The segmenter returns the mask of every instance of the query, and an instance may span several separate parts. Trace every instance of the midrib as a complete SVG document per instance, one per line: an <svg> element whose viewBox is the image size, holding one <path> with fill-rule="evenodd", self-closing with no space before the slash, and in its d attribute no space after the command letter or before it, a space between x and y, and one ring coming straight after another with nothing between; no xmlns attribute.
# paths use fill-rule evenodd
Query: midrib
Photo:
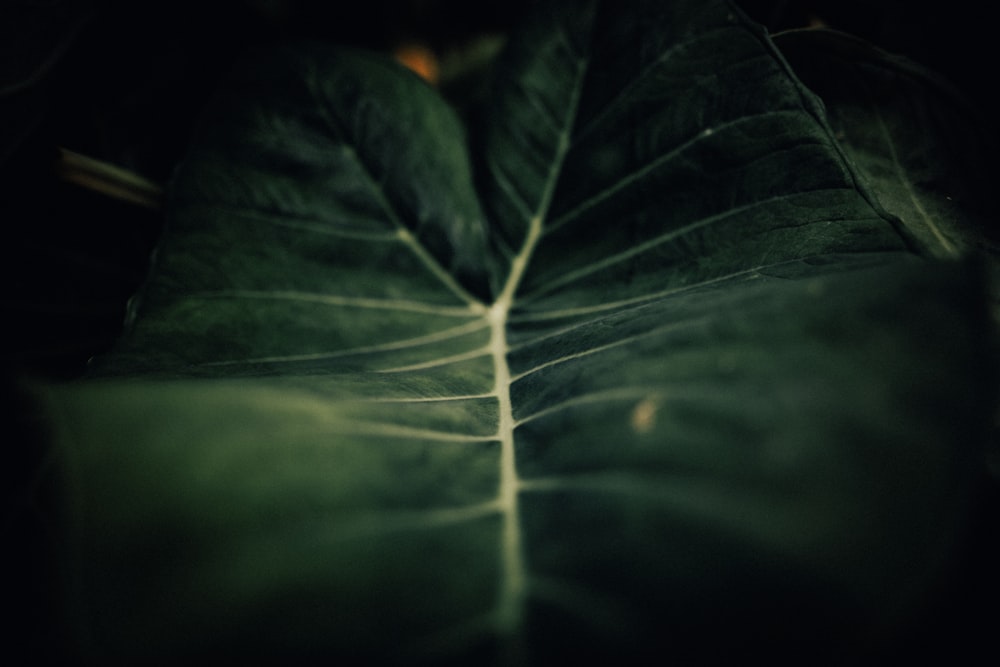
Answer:
<svg viewBox="0 0 1000 667"><path fill-rule="evenodd" d="M495 394L497 398L499 415L497 432L501 447L499 502L502 514L502 577L497 609L498 629L504 634L514 633L521 620L526 584L526 573L522 547L518 504L520 480L517 473L514 434L515 423L511 395L512 376L508 361L507 323L515 292L541 234L541 217L535 217L531 221L527 237L521 251L513 260L509 277L503 291L489 312L491 330L490 347L493 360L495 377Z"/></svg>
<svg viewBox="0 0 1000 667"><path fill-rule="evenodd" d="M512 376L507 357L508 350L507 327L516 292L520 286L528 265L542 237L543 226L568 149L587 64L586 60L579 60L574 83L551 165L535 213L531 218L522 247L511 263L510 272L501 292L488 313L491 328L490 349L494 367L495 387L499 413L497 437L501 445L500 475L498 504L502 515L502 569L496 613L497 630L510 638L517 632L522 620L527 589L527 571L523 550L519 510L519 494L521 482L517 472L514 435L515 423L511 394ZM509 647L508 660L511 664L520 663L516 639Z"/></svg>

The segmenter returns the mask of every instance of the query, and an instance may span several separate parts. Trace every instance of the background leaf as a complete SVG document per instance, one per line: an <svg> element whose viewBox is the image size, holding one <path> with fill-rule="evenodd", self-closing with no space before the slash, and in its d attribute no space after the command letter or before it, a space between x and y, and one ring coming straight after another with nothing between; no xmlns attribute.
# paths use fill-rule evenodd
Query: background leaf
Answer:
<svg viewBox="0 0 1000 667"><path fill-rule="evenodd" d="M830 122L846 151L874 188L880 202L902 221L924 249L933 255L947 257L978 249L994 254L996 242L989 220L989 205L984 195L993 172L989 157L995 145L995 134L980 111L937 75L904 58L888 54L856 38L832 31L802 30L779 34L775 40L798 74L824 101Z"/></svg>
<svg viewBox="0 0 1000 667"><path fill-rule="evenodd" d="M47 390L47 406L64 465L73 527L72 590L84 653L100 655L325 655L405 660L543 662L580 655L638 659L652 649L689 663L756 653L811 662L854 655L903 624L951 564L980 462L990 377L982 362L988 332L975 270L919 259L857 184L813 97L797 81L760 31L727 3L636 1L626 6L541 4L499 63L490 104L468 127L417 77L371 55L315 44L281 50L251 64L220 94L174 183L170 225L127 335L84 384Z"/></svg>

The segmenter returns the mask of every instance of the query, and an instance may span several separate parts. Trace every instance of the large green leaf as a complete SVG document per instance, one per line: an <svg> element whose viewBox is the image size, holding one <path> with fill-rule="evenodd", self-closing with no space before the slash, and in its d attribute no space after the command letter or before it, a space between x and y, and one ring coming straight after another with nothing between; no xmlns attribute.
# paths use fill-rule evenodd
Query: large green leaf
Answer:
<svg viewBox="0 0 1000 667"><path fill-rule="evenodd" d="M46 393L73 516L72 596L83 652L97 655L272 654L520 664L606 654L620 661L652 649L681 662L762 650L776 658L822 647L808 662L835 657L895 628L947 570L983 444L985 319L975 271L911 255L891 220L859 189L812 96L797 82L761 32L725 2L543 3L511 42L497 72L489 107L467 125L422 81L379 57L316 44L288 47L250 64L222 90L174 183L170 225L126 336L87 381Z"/></svg>

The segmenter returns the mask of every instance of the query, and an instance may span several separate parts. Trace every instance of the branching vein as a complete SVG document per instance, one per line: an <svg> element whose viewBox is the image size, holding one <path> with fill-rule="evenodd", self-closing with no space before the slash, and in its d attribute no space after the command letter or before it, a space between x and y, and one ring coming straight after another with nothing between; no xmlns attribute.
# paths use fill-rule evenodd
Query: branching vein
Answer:
<svg viewBox="0 0 1000 667"><path fill-rule="evenodd" d="M308 361L319 361L351 356L381 353L419 347L454 339L482 330L488 325L478 318L469 323L417 337L377 344L327 352L308 353L291 355L280 355L245 359L210 362L202 365L209 366L226 366L246 364L290 363Z"/></svg>
<svg viewBox="0 0 1000 667"><path fill-rule="evenodd" d="M784 113L791 115L795 112L767 112L763 114L743 116L713 127L711 133L701 132L682 144L671 150L660 155L646 164L619 179L609 187L595 194L558 218L552 221L548 227L550 232L573 220L586 210L590 209L643 178L664 164L673 164L676 160L677 156L708 137L715 137L721 132L748 122L754 122L764 115L772 116Z"/></svg>
<svg viewBox="0 0 1000 667"><path fill-rule="evenodd" d="M791 194L784 194L735 207L697 220L653 238L643 243L637 244L624 251L604 258L573 271L567 272L556 278L547 281L544 287L523 298L531 299L595 273L626 262L636 257L701 229L706 228L745 212L777 203L794 201L799 196L811 195L818 191L805 191ZM830 217L824 216L816 219L800 222L798 226L827 221ZM769 230L773 231L778 227L772 226Z"/></svg>
<svg viewBox="0 0 1000 667"><path fill-rule="evenodd" d="M203 300L218 299L248 299L298 302L305 302L336 307L402 311L437 315L445 317L468 317L472 315L481 315L485 308L481 304L471 303L467 306L449 306L403 299L390 299L346 296L330 294L305 292L292 290L220 290L212 292L201 292L190 295L186 298Z"/></svg>
<svg viewBox="0 0 1000 667"><path fill-rule="evenodd" d="M587 64L586 60L580 59L575 79L548 174L534 213L529 220L526 235L520 251L512 259L507 281L489 312L491 327L490 349L494 364L495 386L499 414L497 435L501 445L500 480L498 499L503 514L502 541L502 579L500 583L496 613L498 631L510 637L520 623L527 589L527 576L522 547L518 500L520 482L517 470L514 435L515 423L511 393L512 376L507 357L509 349L506 330L516 294L532 257L543 234L544 223L568 149Z"/></svg>
<svg viewBox="0 0 1000 667"><path fill-rule="evenodd" d="M938 243L943 254L948 257L957 257L960 253L953 243L947 238L933 218L926 210L914 189L910 179L906 175L897 153L895 143L881 113L876 110L876 116L889 153L893 169L897 178L900 182L919 217Z"/></svg>

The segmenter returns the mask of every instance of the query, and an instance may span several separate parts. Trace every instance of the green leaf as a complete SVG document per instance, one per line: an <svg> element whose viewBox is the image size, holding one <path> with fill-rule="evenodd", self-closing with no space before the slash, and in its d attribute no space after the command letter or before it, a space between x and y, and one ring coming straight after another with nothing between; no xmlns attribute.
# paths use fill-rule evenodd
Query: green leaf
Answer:
<svg viewBox="0 0 1000 667"><path fill-rule="evenodd" d="M542 3L507 47L486 108L467 125L420 79L375 56L317 44L284 48L250 64L222 90L174 183L170 223L126 336L87 381L45 394L73 515L72 592L82 651L89 655L315 655L409 662L544 664L577 656L638 659L652 649L681 662L752 654L795 658L832 659L898 627L950 565L981 454L989 376L982 364L986 327L977 273L965 265L932 263L910 254L895 225L861 193L813 98L795 79L762 33L726 2Z"/></svg>
<svg viewBox="0 0 1000 667"><path fill-rule="evenodd" d="M802 80L823 99L833 129L849 156L870 183L880 203L901 221L920 246L933 256L952 257L980 249L996 253L996 234L992 230L990 203L985 196L992 184L992 151L995 147L995 133L983 114L940 76L900 56L887 53L859 39L830 30L796 30L776 35L775 41Z"/></svg>

